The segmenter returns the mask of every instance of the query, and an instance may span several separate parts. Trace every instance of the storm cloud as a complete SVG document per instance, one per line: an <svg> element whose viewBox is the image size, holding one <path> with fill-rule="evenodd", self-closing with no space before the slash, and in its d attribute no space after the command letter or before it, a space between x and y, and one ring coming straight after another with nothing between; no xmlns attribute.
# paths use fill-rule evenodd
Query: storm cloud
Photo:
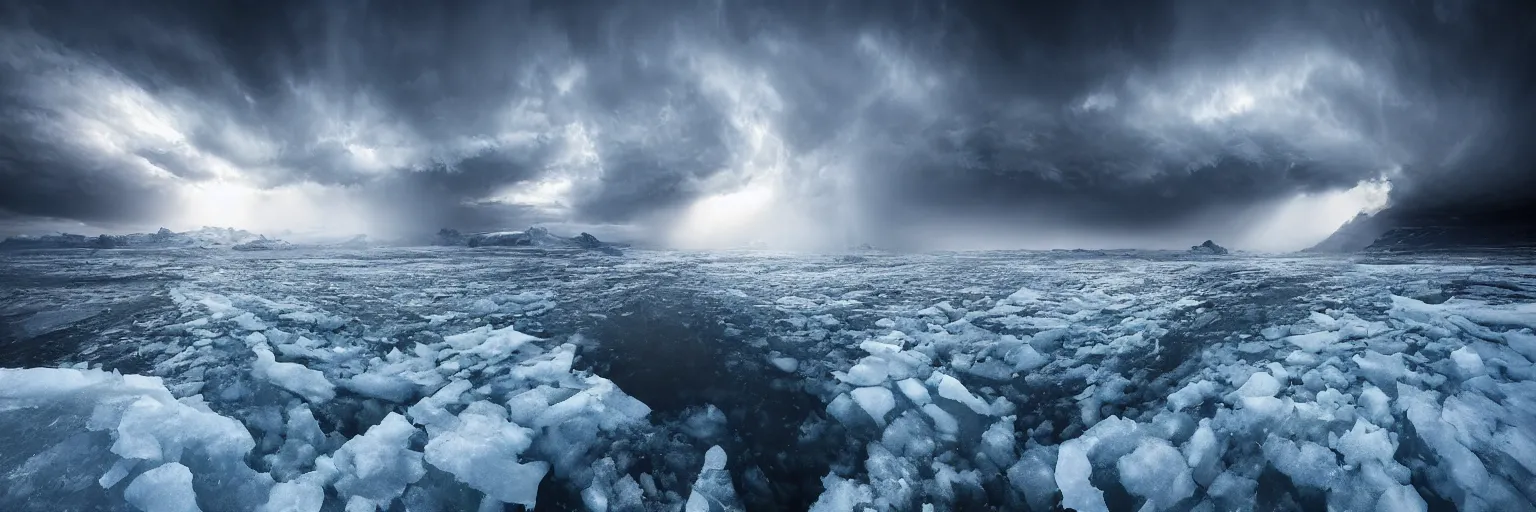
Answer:
<svg viewBox="0 0 1536 512"><path fill-rule="evenodd" d="M474 2L8 2L0 11L0 222L13 231L47 219L117 229L230 223L251 228L408 235L449 227L474 230L552 223L631 227L669 245L704 246L750 242L823 246L857 243L919 248L1111 246L1178 247L1215 237L1256 249L1295 249L1317 241L1360 210L1432 204L1467 209L1532 200L1530 120L1536 118L1536 15L1520 2L1279 1L1023 2L673 0L641 2L523 0Z"/></svg>

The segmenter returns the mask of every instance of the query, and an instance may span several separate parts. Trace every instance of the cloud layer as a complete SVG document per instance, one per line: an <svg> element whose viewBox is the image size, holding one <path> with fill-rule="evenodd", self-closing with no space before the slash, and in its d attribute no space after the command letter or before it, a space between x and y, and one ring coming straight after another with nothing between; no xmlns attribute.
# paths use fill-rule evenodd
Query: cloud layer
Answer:
<svg viewBox="0 0 1536 512"><path fill-rule="evenodd" d="M749 242L817 246L863 243L919 248L1094 246L1175 247L1214 237L1257 249L1293 249L1321 238L1363 207L1379 208L1390 188L1394 203L1471 205L1530 200L1531 155L1522 139L1536 110L1531 59L1535 18L1517 2L1088 2L1036 7L1005 6L1005 2L673 0L642 2L524 0L475 2L13 2L0 9L0 222L16 227L51 220L112 228L229 223L255 228L404 235L443 228L488 229L542 222L626 226L675 246L708 246Z"/></svg>

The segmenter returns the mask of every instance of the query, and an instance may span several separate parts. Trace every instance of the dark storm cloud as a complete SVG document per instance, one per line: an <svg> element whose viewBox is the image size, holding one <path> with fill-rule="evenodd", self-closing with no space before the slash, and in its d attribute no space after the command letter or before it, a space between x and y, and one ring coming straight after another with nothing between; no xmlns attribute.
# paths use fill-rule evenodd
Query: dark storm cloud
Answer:
<svg viewBox="0 0 1536 512"><path fill-rule="evenodd" d="M1528 67L1510 47L1531 49L1529 37L1497 44L1504 59L1475 54L1489 39L1476 36L1482 30L1506 39L1521 28L1487 5L1467 6L1478 19L1419 33L1412 24L1447 23L1422 19L1430 6L1405 6L1404 12L1380 9L1386 5L1328 2L1259 5L1186 3L1164 4L1143 17L1125 16L1101 23L1090 9L1052 18L1058 28L1010 32L1012 40L978 48L1025 48L1020 52L1000 51L957 66L984 74L961 85L964 100L945 105L950 117L932 125L938 133L907 134L917 150L896 158L916 164L900 168L891 198L912 197L922 191L945 198L926 206L937 209L1066 208L1101 221L1122 224L1155 223L1217 207L1235 208L1300 192L1339 188L1421 162L1437 160L1468 130L1491 130L1506 114L1493 106L1525 101L1499 94L1510 78L1504 72ZM1487 188L1480 178L1498 179L1492 171L1467 176L1473 188ZM940 55L964 55L963 50L945 49ZM1409 184L1417 176L1394 176ZM1512 154L1512 144L1494 151ZM909 212L911 204L891 201Z"/></svg>
<svg viewBox="0 0 1536 512"><path fill-rule="evenodd" d="M1474 202L1530 180L1522 136L1532 116L1532 15L1515 2L1240 2L726 1L524 1L480 2L42 2L7 4L0 42L0 110L8 126L0 136L1 210L20 216L152 222L177 215L175 202L195 184L225 182L266 190L328 189L399 230L514 226L535 220L696 226L696 201L761 189L775 206L756 213L776 219L788 209L853 238L899 243L909 224L1026 218L1092 230L1152 229L1244 215L1295 196L1345 190L1372 179L1391 179L1398 201Z"/></svg>

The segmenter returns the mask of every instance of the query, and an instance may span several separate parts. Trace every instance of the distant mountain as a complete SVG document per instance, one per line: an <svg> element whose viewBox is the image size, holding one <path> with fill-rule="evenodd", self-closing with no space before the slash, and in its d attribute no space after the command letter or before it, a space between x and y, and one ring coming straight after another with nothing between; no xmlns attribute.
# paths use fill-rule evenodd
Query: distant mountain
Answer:
<svg viewBox="0 0 1536 512"><path fill-rule="evenodd" d="M265 237L247 231L230 228L204 227L197 230L175 233L163 227L155 233L138 233L123 235L101 235L93 237L75 234L63 233L35 236L16 236L0 241L0 249L116 248L200 248L231 247L265 239Z"/></svg>
<svg viewBox="0 0 1536 512"><path fill-rule="evenodd" d="M606 243L587 233L568 238L555 235L542 227L531 227L523 231L507 231L464 234L452 229L442 229L433 239L405 240L382 244L371 242L366 235L357 235L345 240L303 242L296 244L243 230L228 228L205 227L193 231L175 232L162 228L154 233L91 236L63 233L34 236L16 236L0 241L0 250L49 249L149 249L172 248L224 248L240 251L265 251L294 249L298 247L360 249L383 245L411 245L422 244L470 247L497 246L587 250L622 256L621 244Z"/></svg>
<svg viewBox="0 0 1536 512"><path fill-rule="evenodd" d="M1386 218L1391 216L1385 212L1380 212L1374 215L1362 213L1347 222L1327 238L1303 252L1344 253L1363 251L1390 228L1390 223Z"/></svg>
<svg viewBox="0 0 1536 512"><path fill-rule="evenodd" d="M562 248L593 250L613 255L622 255L621 251L613 244L602 242L592 235L584 232L574 237L567 238L551 234L545 227L531 227L524 231L506 231L481 233L464 236L454 230L444 229L438 233L442 245L459 245L458 241L469 247L480 247L495 246L518 247Z"/></svg>
<svg viewBox="0 0 1536 512"><path fill-rule="evenodd" d="M1348 222L1332 235L1306 251L1334 253L1355 252L1393 252L1536 248L1536 205L1522 204L1482 205L1477 208L1424 208L1408 209L1390 208L1373 215L1360 215Z"/></svg>
<svg viewBox="0 0 1536 512"><path fill-rule="evenodd" d="M231 246L231 249L238 251L259 251L282 250L292 249L297 247L293 244L282 240L263 238Z"/></svg>
<svg viewBox="0 0 1536 512"><path fill-rule="evenodd" d="M1218 255L1225 255L1229 253L1228 249L1217 244L1211 240L1207 240L1200 245L1190 247L1190 253Z"/></svg>

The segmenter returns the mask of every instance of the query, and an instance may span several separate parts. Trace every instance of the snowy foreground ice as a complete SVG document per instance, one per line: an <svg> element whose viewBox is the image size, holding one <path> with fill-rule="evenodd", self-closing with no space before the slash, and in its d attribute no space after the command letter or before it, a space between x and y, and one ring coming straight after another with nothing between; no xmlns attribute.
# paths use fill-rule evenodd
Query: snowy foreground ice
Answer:
<svg viewBox="0 0 1536 512"><path fill-rule="evenodd" d="M1170 253L983 253L916 255L633 252L623 258L583 252L457 248L241 253L194 251L53 251L6 254L0 268L0 510L296 511L343 510L1057 510L1470 510L1536 510L1536 263L1530 255L1311 257L1194 256Z"/></svg>

